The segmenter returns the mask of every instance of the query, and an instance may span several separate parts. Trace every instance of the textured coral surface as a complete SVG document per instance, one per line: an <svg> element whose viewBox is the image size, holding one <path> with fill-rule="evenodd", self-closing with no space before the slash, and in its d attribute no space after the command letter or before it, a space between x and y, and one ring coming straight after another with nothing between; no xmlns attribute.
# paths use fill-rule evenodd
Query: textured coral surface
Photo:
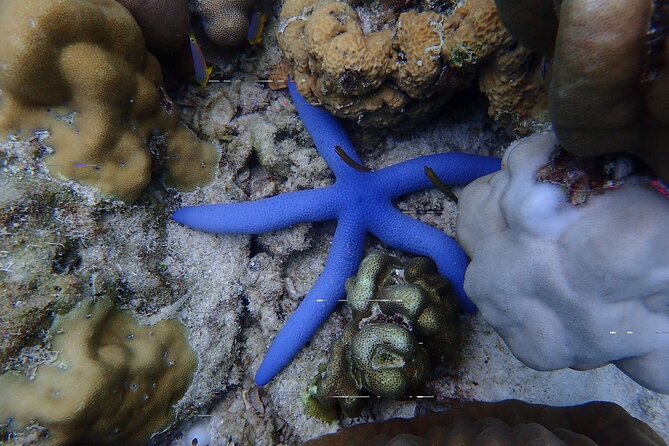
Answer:
<svg viewBox="0 0 669 446"><path fill-rule="evenodd" d="M43 334L56 314L64 314L82 299L106 296L130 310L143 326L167 319L180 319L186 327L189 340L199 359L192 385L175 407L176 423L151 441L151 445L185 446L183 432L206 432L212 445L294 445L353 424L447 409L457 400L497 401L512 398L553 405L572 405L594 400L613 401L669 439L669 397L642 388L612 365L589 371L562 370L550 372L532 370L516 359L494 329L479 316L462 318L461 364L437 368L426 383L427 400L372 400L360 417L328 425L305 415L300 398L323 362L333 339L337 339L351 316L342 305L280 377L261 389L252 381L270 342L321 273L333 238L334 224L298 225L284 231L256 236L221 236L190 230L168 219L179 207L217 202L242 202L332 184L331 172L314 148L285 92L269 90L262 80L282 55L274 40L279 23L271 20L263 47L255 47L230 58L204 48L207 59L220 65L231 77L230 82L187 88L176 95L182 119L201 136L223 146L223 162L219 163L216 181L194 192L182 193L151 185L132 207L106 200L74 181L61 182L49 177L45 163L50 162L39 142L0 142L0 359L3 369L38 363L50 355ZM499 157L511 139L485 112L489 104L476 94L455 99L418 130L407 134L375 134L367 129L357 142L364 164L377 169L423 155L453 151ZM456 205L436 189L402 198L397 204L401 211L455 237ZM0 424L0 442L9 445L39 445L38 431L29 429L10 438ZM376 240L367 239L367 252L381 247Z"/></svg>
<svg viewBox="0 0 669 446"><path fill-rule="evenodd" d="M147 53L139 27L128 11L113 0L102 0L94 2L57 0L46 3L39 1L8 0L0 3L0 26L7 31L0 36L0 137L16 131L27 137L36 129L49 130L51 134L48 144L55 150L48 163L50 170L56 175L97 187L105 194L130 202L135 201L151 179L152 170L165 169L164 179L167 185L189 190L209 182L213 177L219 155L212 145L198 141L195 135L177 121L174 106L163 91L159 64L154 57Z"/></svg>
<svg viewBox="0 0 669 446"><path fill-rule="evenodd" d="M523 0L496 0L504 19L516 38L531 48L536 48L552 58L552 72L549 89L550 115L560 142L567 150L580 155L592 155L625 151L640 155L663 180L669 180L669 125L667 99L669 92L668 69L665 61L669 55L667 39L669 12L664 1L584 0L527 2Z"/></svg>
<svg viewBox="0 0 669 446"><path fill-rule="evenodd" d="M536 181L537 172L548 160L557 142L553 132L534 134L515 143L505 153L502 171L469 183L460 196L457 230L458 238L472 260L466 272L465 288L481 311L482 315L498 332L521 361L537 370L554 370L569 367L584 371L613 363L638 383L656 392L669 393L669 304L669 241L666 236L666 223L669 219L669 200L655 191L629 178L622 187L605 190L577 206L570 203L559 185Z"/></svg>
<svg viewBox="0 0 669 446"><path fill-rule="evenodd" d="M544 93L541 79L533 77L538 65L538 58L523 48L517 47L502 24L492 0L467 0L454 9L443 4L437 12L429 10L430 6L398 9L396 5L380 2L368 2L352 5L342 1L326 0L286 0L281 9L278 42L294 66L294 77L302 95L314 102L320 102L337 116L355 120L364 126L389 127L423 120L451 98L454 93L467 87L483 72L490 72L490 76L502 79L496 84L512 84L519 89L493 87L490 79L482 89L491 99L491 114L503 118L505 123L516 125L530 118L537 117L542 108ZM510 49L514 52L514 63L489 64Z"/></svg>
<svg viewBox="0 0 669 446"><path fill-rule="evenodd" d="M44 443L53 445L89 444L143 444L154 433L168 426L172 419L172 406L184 393L190 384L196 365L195 355L188 344L183 327L179 322L165 320L151 327L139 326L128 313L117 310L109 299L94 303L87 301L55 325L51 345L54 357L36 367L32 381L10 371L0 377L0 420L11 419L10 428L23 427L35 422L49 430Z"/></svg>
<svg viewBox="0 0 669 446"><path fill-rule="evenodd" d="M201 16L205 31L209 39L218 45L225 47L230 47L239 45L245 42L250 22L249 17L251 8L254 4L252 0L192 0L193 8L196 13Z"/></svg>
<svg viewBox="0 0 669 446"><path fill-rule="evenodd" d="M365 401L356 397L369 393L382 398L410 398L420 393L432 367L440 365L457 351L460 337L455 296L450 295L451 291L448 281L439 275L435 262L426 258L413 258L405 262L380 252L374 252L364 258L357 275L346 282L347 304L353 312L353 319L343 330L341 337L332 344L327 364L323 364L309 390L309 396L305 401L305 407L310 414L325 420L336 419L332 411L338 406L347 417L358 417Z"/></svg>
<svg viewBox="0 0 669 446"><path fill-rule="evenodd" d="M492 445L520 446L525 445L558 445L591 446L597 445L618 446L633 445L644 446L666 446L665 442L647 425L632 417L621 407L610 403L596 402L570 407L555 407L529 404L519 400L509 400L497 403L484 403L474 402L462 403L452 410L408 419L395 419L380 423L365 424L342 430L339 434L327 436L305 443L310 446L403 445L483 446Z"/></svg>

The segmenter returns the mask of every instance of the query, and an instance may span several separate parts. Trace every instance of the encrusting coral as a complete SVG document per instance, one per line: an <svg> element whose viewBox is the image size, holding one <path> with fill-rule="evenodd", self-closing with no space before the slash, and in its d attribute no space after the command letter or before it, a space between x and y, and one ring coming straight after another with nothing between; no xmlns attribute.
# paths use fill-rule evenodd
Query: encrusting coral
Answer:
<svg viewBox="0 0 669 446"><path fill-rule="evenodd" d="M55 324L52 334L51 350L58 354L53 361L38 366L33 380L9 371L0 377L0 422L9 422L10 430L19 429L35 422L49 430L44 444L57 445L84 444L144 444L153 433L167 427L172 419L172 407L188 388L196 368L196 358L187 341L182 324L178 321L166 320L152 326L139 326L129 313L116 309L108 298L96 302L86 301Z"/></svg>
<svg viewBox="0 0 669 446"><path fill-rule="evenodd" d="M420 392L432 365L443 363L457 349L459 338L457 307L448 281L439 274L435 263L428 258L413 258L404 263L396 258L377 252L365 257L356 276L346 281L347 305L352 309L353 319L345 328L342 337L333 343L329 360L322 365L304 400L306 413L326 421L335 420L338 406L347 417L359 416L364 400L357 398L367 392L381 397L397 399L412 396L410 392Z"/></svg>
<svg viewBox="0 0 669 446"><path fill-rule="evenodd" d="M490 113L494 116L511 118L506 123L516 124L539 114L544 96L541 79L535 76L540 64L540 58L517 46L500 21L493 0L468 0L450 14L412 9L397 14L393 7L369 26L369 16L363 20L352 6L342 1L328 0L286 0L282 7L277 38L280 46L293 65L293 76L301 94L311 102L321 102L336 116L355 120L364 126L387 127L423 119L452 97L454 93L470 85L480 72L493 71L492 77L504 79L499 82L489 81L480 87L491 99ZM488 64L507 51L514 51L515 64ZM513 83L518 89L498 88L502 83Z"/></svg>
<svg viewBox="0 0 669 446"><path fill-rule="evenodd" d="M669 181L669 109L666 98L669 93L669 70L665 60L669 57L668 34L669 8L666 1L586 0L561 1L496 0L504 23L521 43L552 58L549 88L549 109L554 128L560 142L566 150L578 155L586 156L625 151L639 155L665 181Z"/></svg>
<svg viewBox="0 0 669 446"><path fill-rule="evenodd" d="M457 224L458 239L472 260L465 274L465 289L484 317L506 342L514 355L530 367L540 370L574 369L588 370L612 363L641 385L657 392L669 393L669 249L666 227L669 216L669 200L652 188L652 178L637 175L629 163L604 157L605 164L598 170L577 168L572 164L550 168L546 165L561 158L554 151L557 141L554 133L540 133L519 141L507 149L499 172L476 180L464 188L459 198Z"/></svg>
<svg viewBox="0 0 669 446"><path fill-rule="evenodd" d="M540 445L607 446L667 446L663 439L647 425L633 417L618 405L606 402L592 402L577 406L555 407L528 403L517 400L508 400L494 403L476 402L459 403L454 409L406 419L394 419L382 422L356 425L305 443L305 446L409 445L414 446L480 446L497 445L520 446Z"/></svg>
<svg viewBox="0 0 669 446"><path fill-rule="evenodd" d="M4 31L0 37L0 136L16 132L27 138L35 129L47 129L51 135L47 141L54 151L45 162L55 175L94 186L106 194L130 202L136 200L150 180L152 172L163 168L165 185L188 190L207 183L213 179L220 155L213 145L199 141L193 133L179 123L175 107L163 91L159 63L146 50L140 29L130 13L115 1L54 0L46 3L38 0L8 0L0 2L0 25Z"/></svg>
<svg viewBox="0 0 669 446"><path fill-rule="evenodd" d="M225 47L230 47L242 44L246 41L250 21L249 17L251 9L254 4L254 0L194 0L194 12L201 16L205 32L207 36L210 40L218 45Z"/></svg>

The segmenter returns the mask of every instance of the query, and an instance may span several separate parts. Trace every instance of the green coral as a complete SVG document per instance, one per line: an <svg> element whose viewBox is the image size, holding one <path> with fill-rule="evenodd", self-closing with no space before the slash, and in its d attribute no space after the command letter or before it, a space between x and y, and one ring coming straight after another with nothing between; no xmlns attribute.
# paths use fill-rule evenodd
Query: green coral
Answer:
<svg viewBox="0 0 669 446"><path fill-rule="evenodd" d="M153 326L139 326L129 313L116 309L108 298L95 303L87 301L64 317L53 329L51 350L58 355L38 367L32 380L11 371L0 376L0 422L9 421L9 429L15 431L36 422L48 430L45 445L91 444L143 444L156 432L165 428L172 422L172 407L188 388L196 368L196 358L187 341L182 323L171 320L163 321Z"/></svg>
<svg viewBox="0 0 669 446"><path fill-rule="evenodd" d="M362 262L357 276L346 282L347 302L353 313L353 320L346 326L342 335L331 347L329 361L322 365L304 400L306 413L325 421L335 420L339 410L349 417L359 416L365 400L360 397L369 393L380 397L398 399L420 391L429 375L431 364L441 364L451 356L460 339L458 325L457 308L448 283L438 272L433 260L425 258L414 258L405 263L396 258L377 252L369 255Z"/></svg>

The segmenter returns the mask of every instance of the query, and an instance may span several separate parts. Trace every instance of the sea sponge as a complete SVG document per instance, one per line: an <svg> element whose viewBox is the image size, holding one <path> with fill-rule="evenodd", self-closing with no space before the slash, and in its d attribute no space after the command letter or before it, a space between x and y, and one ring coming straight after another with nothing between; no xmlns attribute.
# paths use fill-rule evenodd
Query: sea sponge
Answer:
<svg viewBox="0 0 669 446"><path fill-rule="evenodd" d="M165 59L183 52L188 46L189 19L188 0L116 0L130 11L142 30L147 48L152 54L161 59L163 55Z"/></svg>
<svg viewBox="0 0 669 446"><path fill-rule="evenodd" d="M558 445L591 446L599 445L616 446L667 446L661 437L646 424L634 418L621 407L615 404L606 402L593 402L577 406L555 407L527 403L516 399L493 403L475 402L458 403L452 410L404 419L393 419L382 422L361 424L343 429L335 434L326 435L306 443L305 446L410 445L449 445L476 446L499 445Z"/></svg>
<svg viewBox="0 0 669 446"><path fill-rule="evenodd" d="M384 128L399 125L407 125L426 118L452 97L454 93L470 85L481 71L489 70L486 64L515 44L500 20L492 0L467 0L449 14L430 10L429 4L401 11L389 2L373 5L357 4L355 9L344 1L328 0L286 0L281 10L277 37L279 45L293 65L293 77L300 92L308 101L321 103L336 116L354 120L361 125ZM521 87L537 79L516 70L505 73L506 80ZM527 101L510 98L494 102L523 107ZM537 71L539 64L520 63L527 72ZM514 116L523 117L532 115L532 111L517 109ZM498 89L495 94L515 96L515 91ZM357 11L365 12L362 19ZM387 8L379 13L378 8Z"/></svg>
<svg viewBox="0 0 669 446"><path fill-rule="evenodd" d="M550 77L549 96L550 115L560 143L571 153L586 156L625 151L639 155L664 181L669 181L669 108L666 98L669 93L669 67L665 62L669 56L666 25L669 13L664 2L613 0L573 0L560 2L515 0L497 0L504 22L521 42L531 48L542 49L547 56L552 57L552 73Z"/></svg>
<svg viewBox="0 0 669 446"><path fill-rule="evenodd" d="M246 41L248 29L250 24L249 17L250 11L254 4L253 0L193 0L194 12L202 18L205 32L209 39L218 45L225 47L230 47L242 44Z"/></svg>
<svg viewBox="0 0 669 446"><path fill-rule="evenodd" d="M459 198L457 224L458 240L472 260L466 271L464 288L484 318L494 327L518 359L536 370L576 369L586 370L612 363L638 383L656 392L669 393L669 263L669 239L666 235L666 223L669 219L669 200L653 189L647 177L635 175L629 163L604 160L598 172L611 172L611 180L597 176L589 179L585 170L557 168L549 175L547 163L557 157L554 151L557 141L554 133L540 133L514 143L504 154L502 170L474 181L464 188ZM589 192L583 187L598 186Z"/></svg>
<svg viewBox="0 0 669 446"><path fill-rule="evenodd" d="M187 341L182 323L172 320L162 321L153 326L139 326L129 313L116 309L109 299L103 299L95 303L87 300L56 324L52 330L51 349L58 354L54 361L38 367L33 381L9 371L0 377L0 421L10 420L9 429L21 428L35 422L49 430L45 444L56 445L85 444L144 444L152 434L167 427L172 419L171 408L189 386L196 368L196 358Z"/></svg>
<svg viewBox="0 0 669 446"><path fill-rule="evenodd" d="M53 149L53 154L47 157L46 164L55 175L94 186L106 194L130 202L136 200L150 180L152 171L164 168L164 180L167 185L188 190L207 183L213 179L220 154L211 144L200 142L192 132L179 123L175 108L163 90L160 68L155 58L146 51L140 29L128 11L113 0L57 0L45 2L38 0L8 0L0 2L0 25L5 32L0 35L0 137L16 131L27 137L34 129L48 129L51 135L47 142Z"/></svg>
<svg viewBox="0 0 669 446"><path fill-rule="evenodd" d="M433 261L426 258L414 258L405 263L377 251L365 257L361 263L358 275L346 282L347 302L353 313L353 319L344 329L342 336L332 345L328 362L322 365L304 401L307 413L328 422L337 418L337 408L350 417L358 416L363 406L362 400L356 397L367 392L385 398L399 399L421 390L430 370L430 364L440 364L453 355L460 338L459 334L457 312L448 282L439 274Z"/></svg>

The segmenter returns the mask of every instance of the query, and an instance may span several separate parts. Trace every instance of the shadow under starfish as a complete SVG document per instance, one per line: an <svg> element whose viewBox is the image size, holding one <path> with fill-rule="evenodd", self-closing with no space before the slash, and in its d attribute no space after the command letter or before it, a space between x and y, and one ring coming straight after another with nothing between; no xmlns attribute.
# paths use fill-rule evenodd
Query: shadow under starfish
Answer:
<svg viewBox="0 0 669 446"><path fill-rule="evenodd" d="M335 117L322 108L308 104L291 81L289 90L298 112L318 151L335 174L336 180L333 185L317 189L287 193L253 202L186 207L174 212L173 220L198 230L226 234L255 234L283 229L299 223L338 220L328 259L322 274L273 341L256 375L256 385L263 386L283 370L323 324L345 294L344 286L347 279L355 275L363 256L365 235L370 232L388 246L416 255L430 257L438 266L440 273L450 281L464 309L475 314L476 308L464 291L463 284L468 258L457 242L436 228L406 216L395 207L394 201L404 195L434 186L424 172L427 166L447 185L462 185L500 169L500 160L496 158L457 153L423 156L372 172L352 167L362 163L346 133Z"/></svg>

